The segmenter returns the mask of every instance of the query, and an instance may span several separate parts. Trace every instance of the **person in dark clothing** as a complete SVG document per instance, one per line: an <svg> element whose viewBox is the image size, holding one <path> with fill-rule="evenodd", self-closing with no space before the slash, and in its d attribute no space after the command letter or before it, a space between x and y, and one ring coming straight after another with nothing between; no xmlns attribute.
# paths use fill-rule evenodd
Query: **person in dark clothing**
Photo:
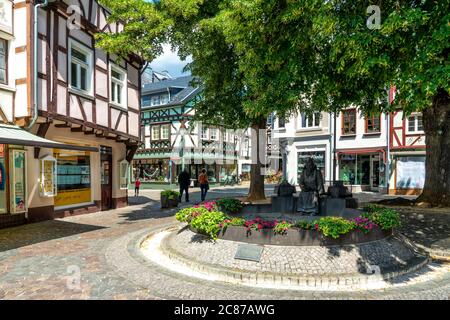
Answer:
<svg viewBox="0 0 450 320"><path fill-rule="evenodd" d="M184 171L181 171L178 177L178 181L180 189L180 193L179 200L181 203L181 199L182 197L184 191L185 193L185 198L186 202L189 202L189 193L190 177L189 173L185 170L182 170Z"/></svg>

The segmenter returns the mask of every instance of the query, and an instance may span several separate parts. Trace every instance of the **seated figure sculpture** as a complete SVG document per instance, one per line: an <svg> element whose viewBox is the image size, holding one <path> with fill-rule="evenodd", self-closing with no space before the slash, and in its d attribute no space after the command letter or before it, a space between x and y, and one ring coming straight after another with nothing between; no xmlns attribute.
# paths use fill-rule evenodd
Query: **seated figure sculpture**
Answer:
<svg viewBox="0 0 450 320"><path fill-rule="evenodd" d="M301 188L301 191L299 195L298 204L297 210L305 214L310 214L317 215L319 211L319 207L318 203L319 195L324 194L324 184L322 175L320 171L312 158L308 158L301 174L299 184Z"/></svg>

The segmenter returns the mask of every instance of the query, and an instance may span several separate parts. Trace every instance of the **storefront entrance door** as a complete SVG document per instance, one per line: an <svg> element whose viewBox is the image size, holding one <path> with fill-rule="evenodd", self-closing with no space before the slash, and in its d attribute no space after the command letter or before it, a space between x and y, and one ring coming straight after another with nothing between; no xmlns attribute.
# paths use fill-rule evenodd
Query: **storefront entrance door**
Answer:
<svg viewBox="0 0 450 320"><path fill-rule="evenodd" d="M101 150L101 210L108 210L112 208L112 151L110 147L103 147L102 145Z"/></svg>
<svg viewBox="0 0 450 320"><path fill-rule="evenodd" d="M380 177L380 163L379 156L372 156L372 164L371 169L372 167L371 174L371 189L375 191L378 191L379 189Z"/></svg>

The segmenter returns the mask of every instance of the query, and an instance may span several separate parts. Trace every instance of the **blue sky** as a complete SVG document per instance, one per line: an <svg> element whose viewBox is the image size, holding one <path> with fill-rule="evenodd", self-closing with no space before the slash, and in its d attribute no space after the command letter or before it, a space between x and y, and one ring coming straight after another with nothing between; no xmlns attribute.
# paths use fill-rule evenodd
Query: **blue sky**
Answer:
<svg viewBox="0 0 450 320"><path fill-rule="evenodd" d="M167 44L163 45L164 53L150 63L151 68L155 71L162 71L167 70L172 77L178 77L183 75L187 75L190 73L182 73L183 68L188 62L192 61L191 57L187 57L186 61L181 61L176 52L173 52L170 47L171 46Z"/></svg>

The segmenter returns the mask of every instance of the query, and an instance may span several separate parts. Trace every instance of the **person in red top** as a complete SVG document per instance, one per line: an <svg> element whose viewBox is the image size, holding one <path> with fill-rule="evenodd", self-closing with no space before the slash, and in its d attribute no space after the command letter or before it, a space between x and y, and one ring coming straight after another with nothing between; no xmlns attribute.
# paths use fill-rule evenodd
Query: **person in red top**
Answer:
<svg viewBox="0 0 450 320"><path fill-rule="evenodd" d="M207 192L209 189L209 183L206 171L207 170L203 169L202 168L201 173L198 178L199 186L200 184L201 194L201 200L202 202L205 201L206 196Z"/></svg>
<svg viewBox="0 0 450 320"><path fill-rule="evenodd" d="M140 178L137 178L135 182L135 197L139 196L139 191L141 183Z"/></svg>

